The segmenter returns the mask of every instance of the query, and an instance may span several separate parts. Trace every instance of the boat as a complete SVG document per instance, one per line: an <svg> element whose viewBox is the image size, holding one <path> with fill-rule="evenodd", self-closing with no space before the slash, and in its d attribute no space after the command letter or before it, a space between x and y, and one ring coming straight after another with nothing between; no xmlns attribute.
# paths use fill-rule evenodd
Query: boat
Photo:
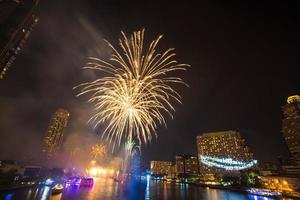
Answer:
<svg viewBox="0 0 300 200"><path fill-rule="evenodd" d="M274 198L278 198L282 197L282 193L281 192L267 189L255 188L249 188L251 189L247 189L247 193L250 194L254 195L267 197Z"/></svg>
<svg viewBox="0 0 300 200"><path fill-rule="evenodd" d="M76 176L75 177L71 177L66 181L66 185L73 186L79 186L81 181L81 178Z"/></svg>
<svg viewBox="0 0 300 200"><path fill-rule="evenodd" d="M55 184L52 188L52 194L58 194L62 193L62 192L64 188L65 187L61 184Z"/></svg>
<svg viewBox="0 0 300 200"><path fill-rule="evenodd" d="M92 187L94 184L94 179L90 177L85 177L81 179L80 186L87 187Z"/></svg>

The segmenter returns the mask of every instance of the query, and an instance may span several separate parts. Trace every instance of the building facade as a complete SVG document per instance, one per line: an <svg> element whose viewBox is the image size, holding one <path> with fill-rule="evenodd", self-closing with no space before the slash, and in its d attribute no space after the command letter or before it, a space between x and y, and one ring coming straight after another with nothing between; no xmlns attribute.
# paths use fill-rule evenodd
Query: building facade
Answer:
<svg viewBox="0 0 300 200"><path fill-rule="evenodd" d="M0 80L4 78L8 71L11 66L15 60L17 55L21 52L34 27L39 19L37 13L37 6L40 0L2 0L0 3Z"/></svg>
<svg viewBox="0 0 300 200"><path fill-rule="evenodd" d="M191 155L176 155L176 172L178 176L183 175L187 175L194 176L199 174L199 161L197 156Z"/></svg>
<svg viewBox="0 0 300 200"><path fill-rule="evenodd" d="M219 158L230 158L234 160L241 161L249 161L253 159L253 155L250 151L248 147L245 143L245 140L242 138L240 133L236 131L229 130L229 131L214 132L208 133L204 133L201 135L197 136L197 146L198 156L207 156ZM206 173L211 169L200 162L200 170Z"/></svg>
<svg viewBox="0 0 300 200"><path fill-rule="evenodd" d="M150 164L150 170L152 175L157 176L164 176L168 175L172 173L171 171L172 163L171 161L164 161L152 160Z"/></svg>
<svg viewBox="0 0 300 200"><path fill-rule="evenodd" d="M46 135L44 139L44 146L43 153L44 151L47 155L49 157L53 156L60 148L63 142L64 130L67 125L69 118L70 115L66 110L62 109L58 109L52 116Z"/></svg>
<svg viewBox="0 0 300 200"><path fill-rule="evenodd" d="M287 145L292 163L300 166L300 97L299 95L296 95L288 97L287 102L282 108L283 113L282 128L282 133Z"/></svg>
<svg viewBox="0 0 300 200"><path fill-rule="evenodd" d="M264 187L268 189L274 190L285 191L289 191L287 192L300 190L300 180L299 178L295 178L276 176L260 176Z"/></svg>

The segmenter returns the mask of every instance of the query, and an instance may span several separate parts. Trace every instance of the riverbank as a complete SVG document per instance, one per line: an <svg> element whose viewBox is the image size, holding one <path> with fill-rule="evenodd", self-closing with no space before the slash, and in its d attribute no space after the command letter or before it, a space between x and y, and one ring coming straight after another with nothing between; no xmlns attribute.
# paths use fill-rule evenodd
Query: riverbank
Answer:
<svg viewBox="0 0 300 200"><path fill-rule="evenodd" d="M235 187L231 186L215 185L208 184L202 183L188 182L182 181L184 182L178 182L175 180L170 181L170 180L161 179L160 181L164 181L174 183L180 183L192 185L200 187L207 187L212 189L216 189L225 190L232 192L237 192L241 193L248 194L247 190L250 188L244 187ZM298 192L282 192L282 197L285 198L300 199L300 193Z"/></svg>

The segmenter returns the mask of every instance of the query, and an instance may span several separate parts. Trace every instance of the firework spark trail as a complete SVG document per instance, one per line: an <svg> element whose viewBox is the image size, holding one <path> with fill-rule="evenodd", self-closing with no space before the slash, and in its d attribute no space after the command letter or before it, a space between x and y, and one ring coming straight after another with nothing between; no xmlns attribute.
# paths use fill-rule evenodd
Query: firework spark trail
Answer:
<svg viewBox="0 0 300 200"><path fill-rule="evenodd" d="M166 113L173 118L172 114L175 110L170 101L174 100L180 103L181 96L170 86L170 83L178 83L186 85L182 79L178 77L168 76L169 73L178 70L185 70L190 65L184 64L178 64L174 57L175 56L174 49L169 49L162 53L156 53L157 46L162 36L160 36L151 42L148 48L144 48L144 30L135 32L129 38L122 32L122 38L119 39L119 46L121 50L119 51L110 43L106 41L108 45L112 50L112 54L109 63L98 58L90 57L85 69L98 70L109 74L94 81L81 84L77 87L82 88L77 96L89 93L93 94L88 101L94 103L94 109L95 113L88 122L92 122L96 128L99 124L107 122L107 125L102 136L106 137L109 143L113 142L113 147L116 144L120 145L123 140L130 142L136 138L139 144L146 143L151 140L153 136L157 137L155 130L158 124L167 126L163 114Z"/></svg>

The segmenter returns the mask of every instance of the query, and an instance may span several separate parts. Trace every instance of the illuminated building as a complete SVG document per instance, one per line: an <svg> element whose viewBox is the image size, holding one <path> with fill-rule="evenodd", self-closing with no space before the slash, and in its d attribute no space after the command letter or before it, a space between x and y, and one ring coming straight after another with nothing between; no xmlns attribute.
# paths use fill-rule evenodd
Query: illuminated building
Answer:
<svg viewBox="0 0 300 200"><path fill-rule="evenodd" d="M44 140L44 147L43 151L50 157L58 151L62 144L63 140L64 130L67 125L68 120L70 115L69 114L66 110L62 109L58 109L52 116L48 129L46 136Z"/></svg>
<svg viewBox="0 0 300 200"><path fill-rule="evenodd" d="M280 171L279 170L279 166L273 162L264 162L266 163L261 163L259 167L259 174L263 176L272 176L272 175L274 176L279 175Z"/></svg>
<svg viewBox="0 0 300 200"><path fill-rule="evenodd" d="M218 163L223 164L217 160L224 160L225 164L228 164L229 161L233 161L229 163L231 167L227 168L233 170L241 168L242 170L243 165L247 165L256 164L256 161L253 161L253 155L250 151L248 147L246 146L245 141L241 136L239 132L230 130L230 131L215 132L209 133L204 133L201 135L197 136L197 149L200 161L201 156L210 160ZM206 166L202 163L200 163L200 170L206 172L211 170L211 168ZM231 168L233 163L236 167Z"/></svg>
<svg viewBox="0 0 300 200"><path fill-rule="evenodd" d="M300 188L299 182L300 180L299 178L281 177L279 176L261 176L261 181L263 182L263 186L268 189L283 191L290 191L299 190Z"/></svg>
<svg viewBox="0 0 300 200"><path fill-rule="evenodd" d="M0 160L0 173L6 173L10 171L14 171L19 174L23 173L22 172L22 167L14 161L12 160Z"/></svg>
<svg viewBox="0 0 300 200"><path fill-rule="evenodd" d="M40 0L2 0L0 3L0 50L0 79L3 79L8 70L15 60L17 56L23 48L26 41L30 35L34 26L35 26L38 21L37 12L37 6Z"/></svg>
<svg viewBox="0 0 300 200"><path fill-rule="evenodd" d="M176 165L171 164L173 165L171 166L167 176L169 178L176 178L177 177L176 170Z"/></svg>
<svg viewBox="0 0 300 200"><path fill-rule="evenodd" d="M41 167L39 166L24 166L24 169L23 178L38 178L41 172Z"/></svg>
<svg viewBox="0 0 300 200"><path fill-rule="evenodd" d="M294 165L296 165L300 166L300 96L296 95L292 96L289 96L287 100L287 104L282 107L284 117L282 121L282 130L283 136L285 140L289 150L291 160Z"/></svg>
<svg viewBox="0 0 300 200"><path fill-rule="evenodd" d="M176 169L177 175L198 175L199 173L199 161L197 156L189 155L176 155Z"/></svg>
<svg viewBox="0 0 300 200"><path fill-rule="evenodd" d="M300 179L300 165L292 165L286 164L288 165L282 165L281 168L283 173L287 176L294 177L299 177Z"/></svg>
<svg viewBox="0 0 300 200"><path fill-rule="evenodd" d="M152 160L150 164L150 170L152 175L157 176L163 176L167 175L171 173L172 162L170 161L164 161Z"/></svg>

